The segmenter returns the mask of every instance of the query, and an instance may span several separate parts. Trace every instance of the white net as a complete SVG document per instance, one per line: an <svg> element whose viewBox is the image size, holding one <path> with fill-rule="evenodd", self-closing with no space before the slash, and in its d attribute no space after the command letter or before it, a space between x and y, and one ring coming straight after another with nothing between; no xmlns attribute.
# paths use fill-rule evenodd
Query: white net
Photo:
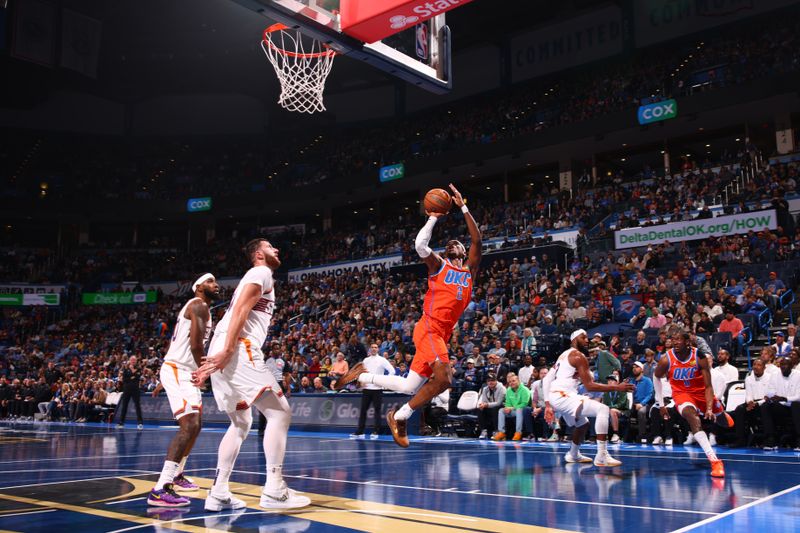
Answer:
<svg viewBox="0 0 800 533"><path fill-rule="evenodd" d="M312 114L326 109L323 102L323 94L326 80L331 70L336 52L327 48L319 41L307 39L305 43L300 31L277 25L265 30L261 46L273 66L280 81L281 91L278 103L287 110Z"/></svg>

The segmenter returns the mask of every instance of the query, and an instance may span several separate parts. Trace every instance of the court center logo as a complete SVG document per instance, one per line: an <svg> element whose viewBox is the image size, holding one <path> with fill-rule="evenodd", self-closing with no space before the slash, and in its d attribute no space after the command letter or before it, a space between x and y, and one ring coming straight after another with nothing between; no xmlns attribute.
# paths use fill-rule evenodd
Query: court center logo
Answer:
<svg viewBox="0 0 800 533"><path fill-rule="evenodd" d="M325 400L320 407L319 415L319 419L324 422L330 421L334 413L334 402L331 400Z"/></svg>
<svg viewBox="0 0 800 533"><path fill-rule="evenodd" d="M389 20L392 29L401 29L405 27L416 23L420 18L416 16L412 16L396 15L397 16L392 16Z"/></svg>

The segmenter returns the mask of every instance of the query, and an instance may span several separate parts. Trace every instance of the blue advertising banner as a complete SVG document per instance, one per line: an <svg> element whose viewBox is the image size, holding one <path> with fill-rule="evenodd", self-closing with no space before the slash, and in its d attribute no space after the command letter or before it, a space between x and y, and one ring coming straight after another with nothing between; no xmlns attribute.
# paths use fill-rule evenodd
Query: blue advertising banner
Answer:
<svg viewBox="0 0 800 533"><path fill-rule="evenodd" d="M636 315L642 305L642 300L641 295L637 294L632 295L628 295L614 296L612 301L613 305L613 315L615 321L628 321Z"/></svg>

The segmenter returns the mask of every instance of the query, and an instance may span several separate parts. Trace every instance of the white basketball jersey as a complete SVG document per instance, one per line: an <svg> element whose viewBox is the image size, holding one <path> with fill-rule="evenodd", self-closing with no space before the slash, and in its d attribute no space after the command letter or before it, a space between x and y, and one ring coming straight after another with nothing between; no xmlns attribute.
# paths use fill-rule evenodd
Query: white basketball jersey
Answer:
<svg viewBox="0 0 800 533"><path fill-rule="evenodd" d="M191 343L190 339L191 329L191 320L185 317L185 313L189 305L200 298L192 298L183 306L178 315L174 331L168 351L164 359L165 362L171 362L175 364L195 371L197 367L194 357L191 352ZM212 321L210 315L203 335L203 344L207 343L212 329Z"/></svg>
<svg viewBox="0 0 800 533"><path fill-rule="evenodd" d="M216 328L215 335L226 334L230 321L231 313L245 285L252 284L261 286L262 296L248 314L239 337L249 339L253 346L260 349L267 337L275 306L275 294L272 271L268 266L258 266L250 269L238 284L230 303L228 309Z"/></svg>
<svg viewBox="0 0 800 533"><path fill-rule="evenodd" d="M556 376L550 385L550 393L561 392L568 394L577 394L580 381L578 375L577 370L569 363L569 354L574 350L570 347L559 356L553 370Z"/></svg>

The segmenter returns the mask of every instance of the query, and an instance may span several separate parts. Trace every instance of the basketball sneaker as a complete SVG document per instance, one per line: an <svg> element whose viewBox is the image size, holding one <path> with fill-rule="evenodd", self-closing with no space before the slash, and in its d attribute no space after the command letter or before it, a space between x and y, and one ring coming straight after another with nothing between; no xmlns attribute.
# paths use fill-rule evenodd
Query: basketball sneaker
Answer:
<svg viewBox="0 0 800 533"><path fill-rule="evenodd" d="M182 474L180 474L173 479L174 490L177 492L191 492L196 491L200 488L191 479L186 477Z"/></svg>
<svg viewBox="0 0 800 533"><path fill-rule="evenodd" d="M229 492L226 494L215 494L209 489L204 508L207 511L211 511L234 510L246 507L246 503L243 501L235 497Z"/></svg>
<svg viewBox="0 0 800 533"><path fill-rule="evenodd" d="M277 489L269 489L265 486L261 493L260 504L261 508L274 509L288 509L299 508L308 506L311 502L310 498L301 495L289 488L283 480Z"/></svg>
<svg viewBox="0 0 800 533"><path fill-rule="evenodd" d="M409 440L407 434L407 420L396 420L394 416L395 410L393 409L388 411L386 415L387 424L391 431L395 442L401 447L406 448L409 446Z"/></svg>
<svg viewBox="0 0 800 533"><path fill-rule="evenodd" d="M366 372L364 365L360 362L350 368L348 372L336 381L332 387L333 391L338 391L357 380L360 374Z"/></svg>
<svg viewBox="0 0 800 533"><path fill-rule="evenodd" d="M566 463L592 463L593 461L592 459L584 455L579 452L577 455L573 455L571 452L567 452L564 457Z"/></svg>
<svg viewBox="0 0 800 533"><path fill-rule="evenodd" d="M163 507L182 507L190 505L190 500L176 493L173 489L173 484L166 484L163 489L159 490L152 489L147 500L148 506Z"/></svg>
<svg viewBox="0 0 800 533"><path fill-rule="evenodd" d="M600 467L612 467L621 466L622 462L614 458L608 453L598 453L594 460L594 465Z"/></svg>
<svg viewBox="0 0 800 533"><path fill-rule="evenodd" d="M721 460L711 461L712 470L711 468L711 476L717 478L721 478L725 476L725 473L723 463Z"/></svg>
<svg viewBox="0 0 800 533"><path fill-rule="evenodd" d="M664 439L660 436L656 436L653 440L652 444L655 445L660 445L664 444Z"/></svg>

